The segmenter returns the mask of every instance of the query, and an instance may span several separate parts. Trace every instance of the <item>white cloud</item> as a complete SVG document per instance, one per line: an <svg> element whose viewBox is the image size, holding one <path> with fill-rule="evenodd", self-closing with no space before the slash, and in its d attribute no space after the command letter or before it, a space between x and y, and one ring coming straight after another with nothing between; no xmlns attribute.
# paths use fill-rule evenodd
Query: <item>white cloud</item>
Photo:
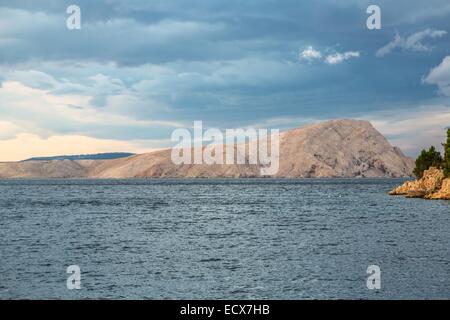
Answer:
<svg viewBox="0 0 450 320"><path fill-rule="evenodd" d="M336 53L329 55L325 57L325 62L328 64L333 65L341 63L346 60L353 58L358 58L360 55L361 54L357 51L350 51L348 52L340 53Z"/></svg>
<svg viewBox="0 0 450 320"><path fill-rule="evenodd" d="M308 46L308 47L301 52L300 52L299 56L300 60L306 60L310 62L317 59L321 59L322 57L322 55L320 51L315 50L312 46Z"/></svg>
<svg viewBox="0 0 450 320"><path fill-rule="evenodd" d="M394 40L390 42L376 52L376 57L382 57L388 54L394 50L398 48L403 50L418 51L432 51L431 47L427 46L421 42L427 38L433 38L431 39L442 37L446 35L448 31L441 30L429 29L425 29L425 30L415 33L407 37L403 37L396 33Z"/></svg>
<svg viewBox="0 0 450 320"><path fill-rule="evenodd" d="M341 63L346 60L353 58L356 58L360 56L360 51L350 51L342 53L337 52L323 57L323 54L319 51L315 49L311 46L309 46L301 52L300 51L299 58L301 60L305 60L311 62L315 60L319 60L323 61L328 64L332 65Z"/></svg>
<svg viewBox="0 0 450 320"><path fill-rule="evenodd" d="M431 70L427 77L422 81L428 84L437 85L440 93L446 96L450 96L450 56L446 56L443 60L441 64Z"/></svg>

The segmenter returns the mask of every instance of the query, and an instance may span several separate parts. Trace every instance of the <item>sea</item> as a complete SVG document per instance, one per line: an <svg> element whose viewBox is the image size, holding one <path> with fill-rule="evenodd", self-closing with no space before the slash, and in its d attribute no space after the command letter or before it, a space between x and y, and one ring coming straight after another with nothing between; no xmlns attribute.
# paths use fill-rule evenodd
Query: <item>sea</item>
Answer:
<svg viewBox="0 0 450 320"><path fill-rule="evenodd" d="M399 179L312 179L294 180L262 179L200 179L62 180L0 180L0 299L309 299L450 299L450 202L388 196L387 192L404 181Z"/></svg>

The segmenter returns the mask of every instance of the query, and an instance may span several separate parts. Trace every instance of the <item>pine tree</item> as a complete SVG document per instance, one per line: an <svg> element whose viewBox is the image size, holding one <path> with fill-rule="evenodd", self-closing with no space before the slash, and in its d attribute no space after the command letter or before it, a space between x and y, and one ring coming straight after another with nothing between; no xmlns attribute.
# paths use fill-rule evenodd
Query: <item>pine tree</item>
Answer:
<svg viewBox="0 0 450 320"><path fill-rule="evenodd" d="M443 164L443 159L439 151L438 152L434 146L433 146L428 150L423 150L415 162L416 166L413 173L414 173L417 178L422 178L423 176L424 171L429 169L431 167L441 168Z"/></svg>
<svg viewBox="0 0 450 320"><path fill-rule="evenodd" d="M450 129L448 129L447 132L447 140L445 144L444 145L444 151L443 168L445 177L450 177Z"/></svg>

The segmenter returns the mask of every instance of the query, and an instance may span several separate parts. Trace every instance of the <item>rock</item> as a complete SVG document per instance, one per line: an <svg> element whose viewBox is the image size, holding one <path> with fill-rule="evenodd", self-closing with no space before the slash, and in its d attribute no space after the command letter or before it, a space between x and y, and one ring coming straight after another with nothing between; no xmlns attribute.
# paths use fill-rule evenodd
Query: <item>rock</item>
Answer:
<svg viewBox="0 0 450 320"><path fill-rule="evenodd" d="M444 175L443 170L432 167L425 171L423 176L421 179L414 181L406 181L403 185L396 188L389 193L391 195L404 195L408 198L421 198L437 200L435 199L441 199L450 200L450 178L444 179Z"/></svg>
<svg viewBox="0 0 450 320"><path fill-rule="evenodd" d="M422 191L408 191L406 195L406 198L424 198L426 196L426 192Z"/></svg>
<svg viewBox="0 0 450 320"><path fill-rule="evenodd" d="M433 167L431 167L431 168L425 171L423 177L418 181L419 187L419 189L423 191L428 194L440 189L442 185L442 181L444 180L444 175L443 170L438 169Z"/></svg>
<svg viewBox="0 0 450 320"><path fill-rule="evenodd" d="M407 192L417 191L419 190L418 183L418 181L406 181L403 185L396 188L390 192L388 193L391 195L406 195L409 193Z"/></svg>
<svg viewBox="0 0 450 320"><path fill-rule="evenodd" d="M439 191L436 192L428 195L425 197L426 199L435 200L450 200L450 178L448 178L444 180L443 179L442 186Z"/></svg>

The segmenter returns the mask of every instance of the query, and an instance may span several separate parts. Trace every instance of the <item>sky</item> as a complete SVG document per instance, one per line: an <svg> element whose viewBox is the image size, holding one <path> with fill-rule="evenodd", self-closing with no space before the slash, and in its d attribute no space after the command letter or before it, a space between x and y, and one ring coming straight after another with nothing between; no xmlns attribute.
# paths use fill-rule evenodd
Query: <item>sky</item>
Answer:
<svg viewBox="0 0 450 320"><path fill-rule="evenodd" d="M450 124L450 2L446 0L399 0L395 1L335 0L150 0L60 0L8 1L0 0L0 161L15 161L37 156L107 152L144 152L171 146L170 135L176 128L191 128L194 121L203 121L204 128L268 128L284 130L331 119L348 118L368 120L395 145L411 156L416 156L420 149L444 142L445 130ZM369 30L366 25L367 8L371 3L381 7L381 30ZM67 7L74 4L81 8L81 30L70 30L66 27Z"/></svg>

